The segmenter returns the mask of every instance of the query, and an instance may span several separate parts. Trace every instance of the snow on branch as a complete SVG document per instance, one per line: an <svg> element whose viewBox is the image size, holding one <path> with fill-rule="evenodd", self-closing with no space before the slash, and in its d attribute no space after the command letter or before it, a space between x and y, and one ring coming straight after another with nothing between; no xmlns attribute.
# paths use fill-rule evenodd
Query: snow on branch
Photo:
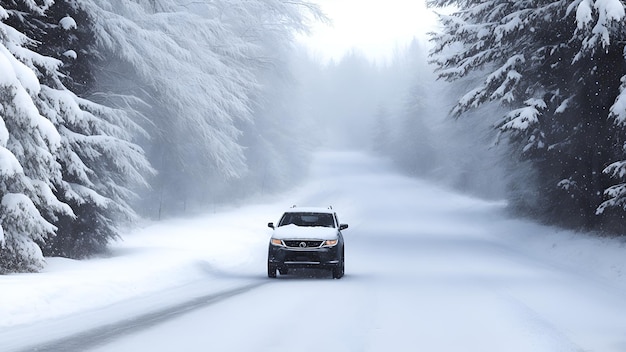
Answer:
<svg viewBox="0 0 626 352"><path fill-rule="evenodd" d="M501 130L514 130L521 131L526 130L531 126L538 123L541 110L544 110L547 106L543 100L539 99L530 99L524 102L527 106L522 108L516 109L508 113L505 117L504 122L501 126Z"/></svg>
<svg viewBox="0 0 626 352"><path fill-rule="evenodd" d="M472 90L466 94L460 99L457 105L453 108L452 113L453 115L458 116L465 111L471 108L474 108L479 106L482 101L483 103L486 92L486 87L482 86Z"/></svg>
<svg viewBox="0 0 626 352"><path fill-rule="evenodd" d="M41 250L37 244L42 242L49 236L53 235L57 228L46 220L29 197L21 193L8 193L3 195L0 204L0 230L2 234L0 244L0 256L3 260L0 264L0 273L19 271L37 271L44 267L45 260Z"/></svg>
<svg viewBox="0 0 626 352"><path fill-rule="evenodd" d="M491 85L495 82L500 81L505 81L509 79L519 80L520 76L517 70L525 61L524 55L518 54L509 58L506 63L489 75L486 80L486 84ZM514 73L511 78L509 75L509 71Z"/></svg>
<svg viewBox="0 0 626 352"><path fill-rule="evenodd" d="M571 97L562 101L560 105L555 109L554 113L557 114L561 114L565 112L569 106L572 99Z"/></svg>
<svg viewBox="0 0 626 352"><path fill-rule="evenodd" d="M579 29L583 29L585 27L591 22L593 18L592 13L592 6L588 0L580 0L572 3L568 9L569 13L575 7L576 9L576 19L577 25ZM576 7L575 4L579 4Z"/></svg>
<svg viewBox="0 0 626 352"><path fill-rule="evenodd" d="M2 116L3 108L0 104L0 147L2 147L6 146L9 139L9 133L6 127L6 125Z"/></svg>
<svg viewBox="0 0 626 352"><path fill-rule="evenodd" d="M14 175L23 173L23 169L21 165L13 153L4 147L0 146L0 177L11 177Z"/></svg>
<svg viewBox="0 0 626 352"><path fill-rule="evenodd" d="M91 188L79 184L73 183L68 183L69 188L66 195L76 202L81 205L87 203L92 204L102 209L106 208L113 203L110 199L100 194Z"/></svg>
<svg viewBox="0 0 626 352"><path fill-rule="evenodd" d="M622 184L615 185L605 190L604 195L609 198L609 199L600 204L596 211L596 214L599 215L603 213L607 208L620 207L626 211L626 184L622 183Z"/></svg>
<svg viewBox="0 0 626 352"><path fill-rule="evenodd" d="M618 161L620 162L615 162L606 167L603 171L603 173L607 174L614 178L618 178L623 179L626 175L626 161Z"/></svg>
<svg viewBox="0 0 626 352"><path fill-rule="evenodd" d="M522 78L522 76L519 72L521 64L525 63L525 59L523 55L514 55L507 60L502 66L487 76L485 80L484 84L472 90L463 96L453 110L452 113L458 116L463 112L471 108L476 108L486 101L499 99L504 102L509 103L513 102L515 98L513 91ZM526 102L533 102L531 100Z"/></svg>
<svg viewBox="0 0 626 352"><path fill-rule="evenodd" d="M582 45L582 50L594 52L599 45L603 48L609 47L612 32L616 32L610 28L615 24L619 24L624 18L626 14L623 1L618 0L582 0L574 2L568 9L570 13L575 5L576 9L576 15L577 31L583 36ZM581 58L580 53L575 58L575 62Z"/></svg>
<svg viewBox="0 0 626 352"><path fill-rule="evenodd" d="M40 84L35 73L16 58L10 50L4 45L0 43L0 85L21 87L29 93L36 94L40 91Z"/></svg>
<svg viewBox="0 0 626 352"><path fill-rule="evenodd" d="M523 30L526 25L528 15L533 13L533 9L522 9L524 10L517 11L509 15L504 17L501 22L494 30L495 38L495 42L501 42L504 37L519 30Z"/></svg>
<svg viewBox="0 0 626 352"><path fill-rule="evenodd" d="M575 182L572 178L568 178L562 180L557 183L557 187L560 189L567 191L578 188L577 184L576 180Z"/></svg>
<svg viewBox="0 0 626 352"><path fill-rule="evenodd" d="M605 190L604 194L608 199L601 204L596 210L596 214L602 214L607 208L614 207L620 207L626 210L626 183L622 183L610 187ZM619 161L611 164L602 171L613 178L614 178L623 180L626 175L626 161Z"/></svg>
<svg viewBox="0 0 626 352"><path fill-rule="evenodd" d="M56 231L56 227L48 222L43 218L31 199L24 194L12 193L8 193L3 196L0 205L2 215L0 215L0 222L5 224L5 231L9 231L18 233L24 237L34 241L43 241L45 237L52 234ZM9 218L17 218L22 220L19 222L12 222L13 228L6 228L5 220Z"/></svg>
<svg viewBox="0 0 626 352"><path fill-rule="evenodd" d="M77 28L77 24L75 20L71 17L70 16L66 16L59 21L59 26L65 30L75 29Z"/></svg>
<svg viewBox="0 0 626 352"><path fill-rule="evenodd" d="M614 119L616 124L621 125L626 125L626 75L621 78L620 92L612 106L610 108L610 116Z"/></svg>

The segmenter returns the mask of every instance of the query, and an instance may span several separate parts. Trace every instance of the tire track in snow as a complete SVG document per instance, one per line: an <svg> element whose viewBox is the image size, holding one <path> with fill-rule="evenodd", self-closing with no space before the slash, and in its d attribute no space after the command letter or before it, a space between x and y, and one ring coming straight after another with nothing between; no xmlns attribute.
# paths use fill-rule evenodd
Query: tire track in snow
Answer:
<svg viewBox="0 0 626 352"><path fill-rule="evenodd" d="M80 352L102 346L124 336L130 335L157 325L191 312L248 292L268 283L270 281L260 281L251 284L220 292L210 294L199 297L159 310L140 315L114 323L105 325L58 339L21 349L14 352Z"/></svg>
<svg viewBox="0 0 626 352"><path fill-rule="evenodd" d="M511 306L516 307L523 314L527 316L529 321L535 326L533 327L529 327L529 331L543 336L547 339L553 339L558 346L553 347L558 348L557 351L564 351L583 352L587 351L570 337L567 331L563 330L563 328L556 325L546 317L526 303L505 290L495 290L503 300L507 301Z"/></svg>

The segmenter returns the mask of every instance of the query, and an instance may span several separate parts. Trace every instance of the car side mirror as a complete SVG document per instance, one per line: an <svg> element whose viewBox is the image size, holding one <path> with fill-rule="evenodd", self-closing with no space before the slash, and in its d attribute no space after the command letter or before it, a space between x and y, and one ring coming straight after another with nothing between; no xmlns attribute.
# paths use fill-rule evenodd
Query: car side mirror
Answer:
<svg viewBox="0 0 626 352"><path fill-rule="evenodd" d="M348 228L349 227L348 224L340 224L339 229L339 230L343 230Z"/></svg>
<svg viewBox="0 0 626 352"><path fill-rule="evenodd" d="M274 229L274 225L273 222L269 222L268 225L268 227Z"/></svg>

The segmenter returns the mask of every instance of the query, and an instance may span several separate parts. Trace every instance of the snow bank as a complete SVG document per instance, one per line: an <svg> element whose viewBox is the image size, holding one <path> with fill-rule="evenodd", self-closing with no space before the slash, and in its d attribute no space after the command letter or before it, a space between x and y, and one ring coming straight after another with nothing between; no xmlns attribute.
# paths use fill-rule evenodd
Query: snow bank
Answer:
<svg viewBox="0 0 626 352"><path fill-rule="evenodd" d="M81 261L59 258L47 258L47 267L43 272L35 274L15 274L0 277L0 328L31 323L78 313L200 281L213 281L215 288L219 290L223 277L245 276L247 271L258 269L257 276L262 277L264 270L263 262L270 230L265 227L269 219L256 211L254 207L208 215L192 219L180 219L148 224L144 228L128 233L122 240L111 247L111 256Z"/></svg>

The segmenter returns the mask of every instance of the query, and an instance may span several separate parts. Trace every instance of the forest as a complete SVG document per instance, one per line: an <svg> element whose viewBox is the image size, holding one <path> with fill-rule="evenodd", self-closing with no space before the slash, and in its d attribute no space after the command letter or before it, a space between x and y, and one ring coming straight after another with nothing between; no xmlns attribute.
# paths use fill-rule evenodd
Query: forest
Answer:
<svg viewBox="0 0 626 352"><path fill-rule="evenodd" d="M307 173L308 159L317 148L364 149L389 158L408 175L429 179L480 197L506 200L512 214L548 224L612 235L621 234L626 206L626 36L624 4L618 0L592 1L475 1L429 0L431 9L456 9L440 18L440 27L426 40L416 39L385 63L373 63L356 50L337 61L322 62L308 55L295 38L306 34L315 21L330 21L314 2L295 0L215 0L211 1L153 0L0 0L0 273L36 272L44 268L46 255L80 259L106 253L108 244L142 219L156 220L207 211L221 204L236 204L256 195L276 193L297 184Z"/></svg>

